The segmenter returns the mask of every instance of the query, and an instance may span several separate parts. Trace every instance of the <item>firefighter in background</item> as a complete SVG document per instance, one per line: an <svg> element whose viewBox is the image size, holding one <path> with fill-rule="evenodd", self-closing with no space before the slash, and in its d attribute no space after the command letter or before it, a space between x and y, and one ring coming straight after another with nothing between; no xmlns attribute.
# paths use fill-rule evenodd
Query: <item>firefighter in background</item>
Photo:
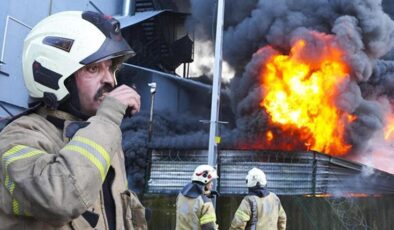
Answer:
<svg viewBox="0 0 394 230"><path fill-rule="evenodd" d="M140 110L140 97L134 89L124 85L115 88L116 84L115 73L121 63L135 53L121 35L119 22L111 17L92 12L66 11L49 16L37 24L25 39L22 59L25 84L31 97L32 107L5 127L0 135L0 213L0 229L5 230L27 229L32 230L71 229L75 230L96 229L122 230L127 229L146 229L145 210L136 196L128 190L123 151L121 147L121 135L120 124L126 112L135 113Z"/></svg>
<svg viewBox="0 0 394 230"><path fill-rule="evenodd" d="M286 214L277 195L271 192L266 189L267 182L265 173L261 170L257 168L252 168L246 177L246 182L248 189L248 195L245 196L236 212L231 224L230 230L243 229L254 229L275 230L277 229L282 230L286 229Z"/></svg>
<svg viewBox="0 0 394 230"><path fill-rule="evenodd" d="M212 180L219 178L216 171L211 165L200 165L195 169L191 179L193 182L186 184L177 197L176 210L176 230L209 230L218 229L218 225L216 223L216 216L214 207L211 200L211 198L218 193L212 190Z"/></svg>

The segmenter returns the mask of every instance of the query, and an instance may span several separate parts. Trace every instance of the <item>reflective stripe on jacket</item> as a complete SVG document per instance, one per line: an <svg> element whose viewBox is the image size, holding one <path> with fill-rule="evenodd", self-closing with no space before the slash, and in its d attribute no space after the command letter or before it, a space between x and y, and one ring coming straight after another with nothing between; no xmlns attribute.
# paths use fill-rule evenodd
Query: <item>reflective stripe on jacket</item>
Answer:
<svg viewBox="0 0 394 230"><path fill-rule="evenodd" d="M44 117L45 112L52 113L64 119L71 116L60 111L49 111L41 108L40 114L34 113L21 117L14 121L4 128L0 135L0 183L0 230L10 229L14 230L25 229L33 230L72 229L108 229L108 224L105 213L103 193L101 189L109 167L113 167L115 175L112 185L112 195L115 203L116 229L146 229L145 219L139 221L140 227L132 227L136 217L141 218L144 212L143 207L136 196L128 191L127 180L121 143L121 131L119 127L126 107L112 97L106 97L96 115L87 120L88 125L78 130L70 140L66 138L65 131L70 122L66 121L64 130L57 128Z"/></svg>
<svg viewBox="0 0 394 230"><path fill-rule="evenodd" d="M212 229L218 229L218 226L216 224L216 217L215 210L211 201L211 200L204 195L201 195L196 198L190 198L185 196L180 193L177 198L177 202L176 219L176 230L189 230Z"/></svg>
<svg viewBox="0 0 394 230"><path fill-rule="evenodd" d="M231 224L230 230L243 230L246 226L251 217L251 211L250 200L255 198L257 205L257 212L258 220L256 225L256 229L275 230L286 230L286 223L287 219L286 214L282 206L279 198L274 193L270 192L267 196L263 197L259 197L254 195L245 196L235 214Z"/></svg>

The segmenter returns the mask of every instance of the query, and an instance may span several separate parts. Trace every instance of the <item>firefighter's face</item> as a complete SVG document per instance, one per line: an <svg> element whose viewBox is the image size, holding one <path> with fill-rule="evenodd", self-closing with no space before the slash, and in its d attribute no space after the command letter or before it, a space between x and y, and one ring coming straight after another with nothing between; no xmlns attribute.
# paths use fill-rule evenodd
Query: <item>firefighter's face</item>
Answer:
<svg viewBox="0 0 394 230"><path fill-rule="evenodd" d="M212 182L210 182L205 185L205 190L207 191L211 191L213 187L213 186Z"/></svg>
<svg viewBox="0 0 394 230"><path fill-rule="evenodd" d="M82 68L75 73L75 79L80 103L81 111L83 114L91 116L95 115L106 94L114 88L116 83L111 60L104 61L87 65Z"/></svg>

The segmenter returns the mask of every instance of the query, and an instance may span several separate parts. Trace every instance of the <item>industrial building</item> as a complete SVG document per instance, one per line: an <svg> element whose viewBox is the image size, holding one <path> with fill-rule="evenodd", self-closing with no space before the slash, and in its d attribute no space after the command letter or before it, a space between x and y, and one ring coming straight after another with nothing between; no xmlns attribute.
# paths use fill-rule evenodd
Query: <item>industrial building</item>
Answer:
<svg viewBox="0 0 394 230"><path fill-rule="evenodd" d="M20 77L22 73L19 62L23 38L34 24L46 15L63 10L77 9L97 11L117 16L121 24L123 34L137 55L125 63L118 76L120 83L134 85L142 97L142 112L133 117L125 119L122 125L124 151L126 155L126 165L130 187L141 195L144 204L153 210L153 218L150 224L151 229L163 229L162 226L174 227L175 211L174 205L176 194L190 179L191 173L197 165L207 163L208 155L208 147L210 110L212 85L190 78L190 66L195 60L194 32L185 26L190 15L191 2L175 1L141 0L131 1L131 12L124 12L123 1L83 1L66 3L57 1L52 1L32 15L14 1L8 0L2 4L0 14L1 18L0 27L3 33L0 75L0 100L2 125L10 117L24 110L27 106L27 94ZM232 109L232 102L227 91L223 86L220 119L229 123L220 126L223 144L219 144L217 167L220 178L217 184L217 189L223 196L218 199L217 208L219 222L223 227L227 225L238 205L242 196L246 194L245 179L248 170L253 167L259 167L266 172L268 179L268 189L279 195L289 218L288 224L300 229L384 229L394 222L388 218L393 214L394 175L379 169L313 150L299 150L289 151L258 148L242 149L232 144L237 135L232 133L237 125L236 114ZM42 1L30 0L29 4L45 5ZM319 213L319 209L329 213L309 214L310 209ZM156 83L155 93L148 84L152 82ZM389 7L388 1L382 1Z"/></svg>

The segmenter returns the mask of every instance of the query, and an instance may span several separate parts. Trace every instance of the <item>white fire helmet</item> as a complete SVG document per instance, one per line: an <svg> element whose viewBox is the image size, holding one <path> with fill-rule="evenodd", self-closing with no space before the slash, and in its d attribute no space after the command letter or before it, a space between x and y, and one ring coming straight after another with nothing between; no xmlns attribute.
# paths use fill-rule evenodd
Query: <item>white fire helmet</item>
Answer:
<svg viewBox="0 0 394 230"><path fill-rule="evenodd" d="M117 61L123 61L135 53L121 35L120 24L116 19L94 12L66 11L51 15L38 23L27 36L24 42L23 54L22 58L24 81L31 97L36 98L43 98L45 93L56 95L57 102L63 100L69 93L65 86L65 80L71 76L75 72L84 66L93 63L114 58L120 59Z"/></svg>
<svg viewBox="0 0 394 230"><path fill-rule="evenodd" d="M193 181L197 181L207 184L214 179L217 179L218 177L216 169L209 165L200 165L195 169L191 179Z"/></svg>
<svg viewBox="0 0 394 230"><path fill-rule="evenodd" d="M257 185L259 185L261 187L265 187L267 183L266 177L265 173L261 170L255 167L250 170L249 171L246 177L247 188L248 187L254 187Z"/></svg>

